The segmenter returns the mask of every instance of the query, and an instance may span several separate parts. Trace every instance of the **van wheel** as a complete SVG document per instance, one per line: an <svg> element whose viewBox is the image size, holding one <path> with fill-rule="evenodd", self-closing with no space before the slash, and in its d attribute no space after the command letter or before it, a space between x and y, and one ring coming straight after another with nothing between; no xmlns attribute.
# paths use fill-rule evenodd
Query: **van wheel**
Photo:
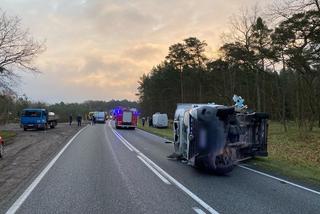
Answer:
<svg viewBox="0 0 320 214"><path fill-rule="evenodd" d="M218 175L224 175L230 173L234 168L235 167L231 152L229 149L225 149L224 153L221 155L214 157L211 155L210 154L206 157L200 160L201 161L197 163L198 166L208 172L211 173Z"/></svg>

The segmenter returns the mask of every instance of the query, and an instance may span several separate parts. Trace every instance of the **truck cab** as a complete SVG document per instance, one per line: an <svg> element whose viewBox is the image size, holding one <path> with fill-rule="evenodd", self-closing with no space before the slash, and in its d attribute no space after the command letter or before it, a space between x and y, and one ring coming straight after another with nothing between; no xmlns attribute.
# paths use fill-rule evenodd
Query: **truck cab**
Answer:
<svg viewBox="0 0 320 214"><path fill-rule="evenodd" d="M45 109L24 109L22 112L21 118L20 121L21 126L25 131L28 129L46 129L49 125L52 129L53 128L57 125L57 121L56 117L53 112L49 112Z"/></svg>
<svg viewBox="0 0 320 214"><path fill-rule="evenodd" d="M46 127L48 113L47 112L45 109L24 109L22 112L20 123L21 122L22 129L26 130L31 128L36 129L45 129Z"/></svg>

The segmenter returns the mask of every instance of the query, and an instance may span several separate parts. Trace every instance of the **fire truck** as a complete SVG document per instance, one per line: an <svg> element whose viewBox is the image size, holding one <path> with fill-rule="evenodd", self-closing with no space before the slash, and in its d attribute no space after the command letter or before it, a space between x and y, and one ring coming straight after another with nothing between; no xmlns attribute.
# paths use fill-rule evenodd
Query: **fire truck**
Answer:
<svg viewBox="0 0 320 214"><path fill-rule="evenodd" d="M115 126L117 129L122 128L127 128L134 129L137 127L138 117L139 114L137 110L138 109L132 108L118 107L113 110L113 117L115 122Z"/></svg>

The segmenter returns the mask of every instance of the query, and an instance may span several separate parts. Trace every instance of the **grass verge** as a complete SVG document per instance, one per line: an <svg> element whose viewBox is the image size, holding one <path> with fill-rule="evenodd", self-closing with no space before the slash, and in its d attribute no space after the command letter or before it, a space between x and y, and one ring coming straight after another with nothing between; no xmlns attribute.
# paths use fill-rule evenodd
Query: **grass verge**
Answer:
<svg viewBox="0 0 320 214"><path fill-rule="evenodd" d="M148 132L159 136L171 141L173 140L173 130L169 128L165 128L157 129L159 128L149 127L146 123L145 126L141 126L143 125L139 122L138 124L138 128L144 130Z"/></svg>
<svg viewBox="0 0 320 214"><path fill-rule="evenodd" d="M269 156L265 158L255 158L249 162L260 168L277 173L278 174L308 183L320 186L320 129L316 128L311 132L301 132L293 123L289 124L287 132L284 132L282 125L276 122L271 122L269 126L268 143L268 148Z"/></svg>
<svg viewBox="0 0 320 214"><path fill-rule="evenodd" d="M0 136L6 141L16 136L16 133L14 131L0 130Z"/></svg>
<svg viewBox="0 0 320 214"><path fill-rule="evenodd" d="M269 122L268 147L269 156L265 158L255 158L247 162L248 163L253 165L257 168L271 172L277 175L287 177L310 184L320 186L320 129L316 128L311 132L302 132L292 123L289 124L287 132L284 132L282 125L276 122ZM173 133L172 129L158 129L145 125L143 128L140 122L138 128L165 138L169 140L173 140Z"/></svg>

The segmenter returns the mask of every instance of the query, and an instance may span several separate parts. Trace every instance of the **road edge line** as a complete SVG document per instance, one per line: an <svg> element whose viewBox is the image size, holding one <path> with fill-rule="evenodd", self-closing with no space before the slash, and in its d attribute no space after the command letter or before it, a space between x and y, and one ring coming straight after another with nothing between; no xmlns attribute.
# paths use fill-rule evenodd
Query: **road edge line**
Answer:
<svg viewBox="0 0 320 214"><path fill-rule="evenodd" d="M314 193L320 195L320 192L312 189L310 188L305 187L301 185L288 181L277 177L266 173L261 171L255 170L249 167L247 167L241 164L238 164L237 166L244 169L248 170L267 177L272 179L287 183L288 184L297 188ZM165 140L168 140L165 138L157 135L141 129L139 128L140 131L145 132L148 134L156 136Z"/></svg>
<svg viewBox="0 0 320 214"><path fill-rule="evenodd" d="M268 174L251 168L249 167L247 167L243 165L238 165L238 167L248 170L261 175L271 178L275 180L277 180L293 186L304 190L307 191L320 195L320 192L317 191L303 186L301 185L296 184L292 182L288 181L284 179L279 178Z"/></svg>
<svg viewBox="0 0 320 214"><path fill-rule="evenodd" d="M153 133L152 133L140 128L137 128L138 131L146 133L154 137L157 137L165 140L166 141L173 143L173 141L164 137L157 135Z"/></svg>
<svg viewBox="0 0 320 214"><path fill-rule="evenodd" d="M68 142L59 152L47 165L33 181L27 188L19 197L10 207L6 212L6 214L14 214L21 206L32 192L35 188L40 182L47 173L52 167L59 158L67 148L80 133L88 127L88 125L87 125L77 132Z"/></svg>
<svg viewBox="0 0 320 214"><path fill-rule="evenodd" d="M198 214L205 214L205 212L201 209L197 207L192 207L193 210Z"/></svg>

